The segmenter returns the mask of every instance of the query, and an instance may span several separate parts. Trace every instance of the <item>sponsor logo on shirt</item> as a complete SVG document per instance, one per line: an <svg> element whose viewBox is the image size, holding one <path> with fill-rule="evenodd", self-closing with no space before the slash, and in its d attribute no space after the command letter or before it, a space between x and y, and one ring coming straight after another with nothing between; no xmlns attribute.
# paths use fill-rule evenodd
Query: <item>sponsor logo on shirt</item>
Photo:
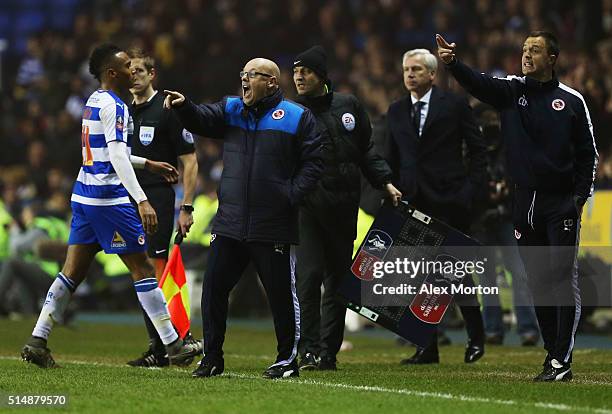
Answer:
<svg viewBox="0 0 612 414"><path fill-rule="evenodd" d="M349 113L344 113L342 116L342 121L344 128L348 131L353 131L355 127L355 118L353 114Z"/></svg>
<svg viewBox="0 0 612 414"><path fill-rule="evenodd" d="M124 125L124 121L122 116L120 115L118 115L116 119L116 129L119 131L123 131Z"/></svg>
<svg viewBox="0 0 612 414"><path fill-rule="evenodd" d="M119 231L114 231L113 237L111 243L111 248L125 248L127 245L125 239L117 232ZM144 241L144 235L143 237L143 243Z"/></svg>

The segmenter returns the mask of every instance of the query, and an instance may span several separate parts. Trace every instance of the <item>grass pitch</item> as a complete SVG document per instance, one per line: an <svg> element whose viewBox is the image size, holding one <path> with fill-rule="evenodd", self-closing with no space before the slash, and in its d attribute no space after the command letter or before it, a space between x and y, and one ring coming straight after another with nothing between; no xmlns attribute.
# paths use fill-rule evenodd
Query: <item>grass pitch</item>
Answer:
<svg viewBox="0 0 612 414"><path fill-rule="evenodd" d="M55 328L48 345L62 369L43 370L19 360L19 351L31 332L34 320L14 322L0 319L0 411L29 412L54 411L85 413L142 413L146 412L191 413L260 413L321 413L424 412L429 413L585 413L612 414L612 350L576 350L574 357L574 382L568 383L534 384L530 379L538 372L544 356L541 348L501 347L488 346L484 359L472 365L463 364L463 347L459 345L441 348L441 365L405 367L397 363L414 350L410 347L397 347L391 340L360 335L347 337L355 346L353 350L339 354L340 363L338 372L306 372L298 379L270 381L260 378L261 372L275 360L275 341L271 326L269 330L230 325L226 341L226 374L208 379L194 379L189 376L196 363L188 369L173 368L147 369L129 367L124 363L143 351L146 343L144 327L79 322L75 329ZM12 409L7 406L8 395L52 395L67 394L67 405L60 408L23 407Z"/></svg>

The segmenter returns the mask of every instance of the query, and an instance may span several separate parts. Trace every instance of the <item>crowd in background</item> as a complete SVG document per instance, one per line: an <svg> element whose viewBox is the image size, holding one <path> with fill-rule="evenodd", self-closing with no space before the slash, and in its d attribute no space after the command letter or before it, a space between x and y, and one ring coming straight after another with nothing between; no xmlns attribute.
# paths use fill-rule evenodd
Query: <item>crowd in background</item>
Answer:
<svg viewBox="0 0 612 414"><path fill-rule="evenodd" d="M2 59L2 91L0 98L0 183L3 205L16 217L23 204L36 200L48 211L67 218L71 188L81 163L80 133L83 104L98 84L88 72L87 59L93 45L102 41L111 41L125 48L136 46L150 52L157 60L159 86L163 89L180 90L195 101L215 101L227 94L240 94L238 73L249 58L261 56L275 60L282 69L281 84L288 97L294 96L291 67L295 55L314 44L324 45L329 57L329 76L336 90L354 94L364 103L374 123L380 123L390 103L406 93L402 83L401 56L406 50L423 47L433 50L435 46L434 33L440 33L457 44L460 58L481 71L500 76L519 73L522 42L531 30L548 30L558 35L561 45L561 53L556 69L560 80L583 94L590 110L600 155L600 162L596 184L601 189L612 185L612 160L608 159L612 134L612 1L536 0L415 0L408 2L401 0L255 0L248 2L233 0L100 0L78 4L71 29L64 31L45 29L29 34L24 54L9 50ZM207 191L220 177L220 144L211 140L200 138L197 142L201 176L200 191ZM444 88L460 89L441 69L436 83Z"/></svg>

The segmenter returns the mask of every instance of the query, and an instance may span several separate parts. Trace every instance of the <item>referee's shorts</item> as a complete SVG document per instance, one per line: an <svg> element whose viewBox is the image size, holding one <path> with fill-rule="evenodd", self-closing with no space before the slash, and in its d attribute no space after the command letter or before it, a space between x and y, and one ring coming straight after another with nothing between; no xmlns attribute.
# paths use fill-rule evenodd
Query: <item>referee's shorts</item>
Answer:
<svg viewBox="0 0 612 414"><path fill-rule="evenodd" d="M147 253L150 258L157 258L168 259L170 241L174 227L175 197L174 189L169 185L156 185L158 186L142 187L150 203L156 212L158 223L158 228L157 232L151 235L147 235Z"/></svg>

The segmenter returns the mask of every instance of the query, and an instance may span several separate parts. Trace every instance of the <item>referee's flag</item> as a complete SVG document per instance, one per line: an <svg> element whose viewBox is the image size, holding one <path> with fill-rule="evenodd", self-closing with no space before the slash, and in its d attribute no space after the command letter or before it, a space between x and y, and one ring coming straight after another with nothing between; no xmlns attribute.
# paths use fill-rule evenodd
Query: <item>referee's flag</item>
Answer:
<svg viewBox="0 0 612 414"><path fill-rule="evenodd" d="M186 281L185 270L179 246L183 238L180 231L175 238L173 247L159 284L167 303L171 319L181 338L184 338L190 328L190 304L188 287Z"/></svg>

